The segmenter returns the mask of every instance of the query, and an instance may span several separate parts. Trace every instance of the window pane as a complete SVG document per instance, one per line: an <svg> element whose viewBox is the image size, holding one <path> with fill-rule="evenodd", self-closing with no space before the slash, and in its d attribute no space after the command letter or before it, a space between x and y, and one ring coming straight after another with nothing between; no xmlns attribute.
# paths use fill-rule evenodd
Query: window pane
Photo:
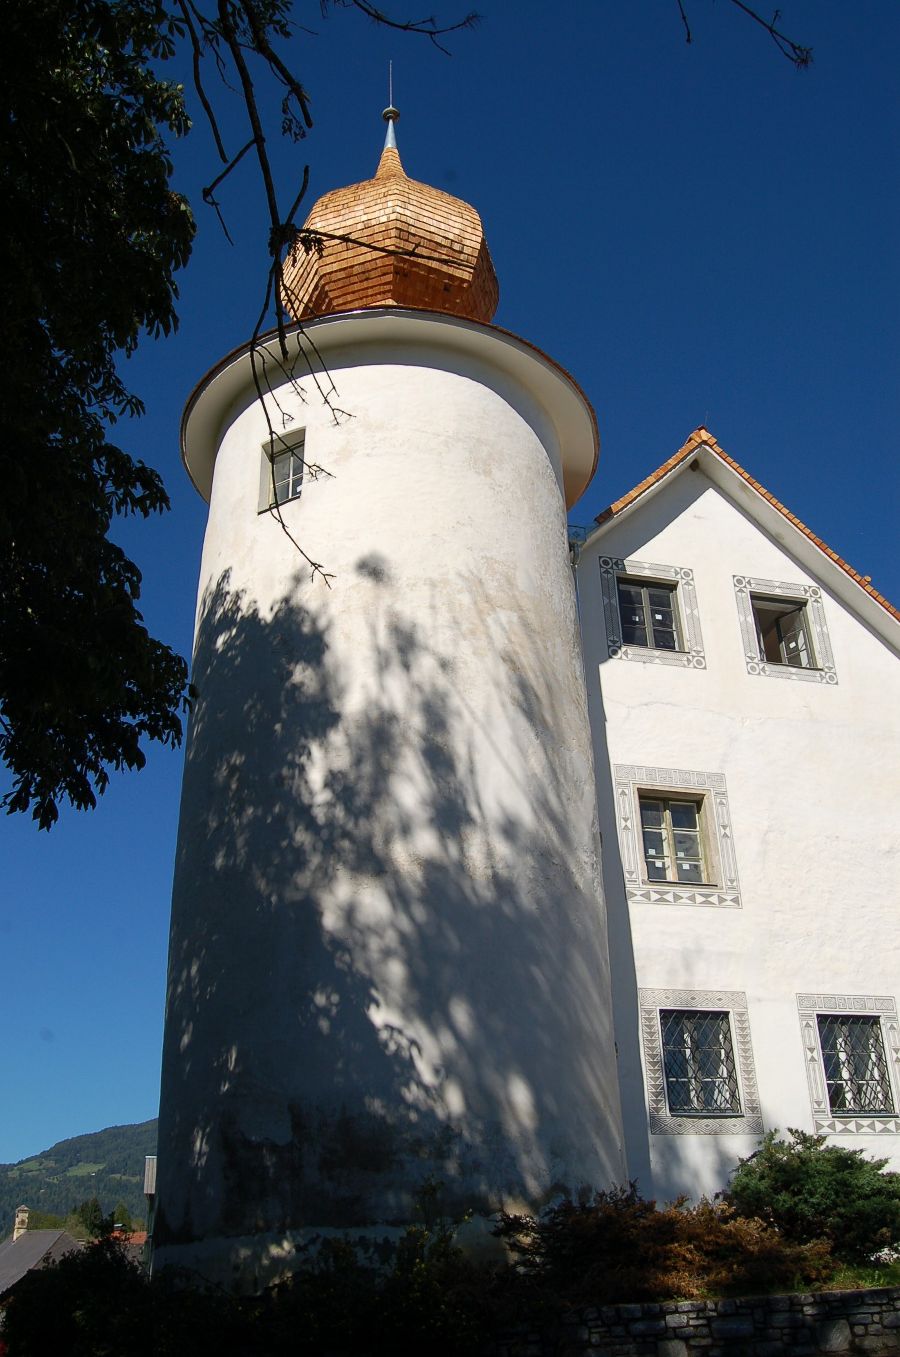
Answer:
<svg viewBox="0 0 900 1357"><path fill-rule="evenodd" d="M798 608L780 618L779 623L782 651L784 662L795 667L809 667L810 663L804 616L805 609Z"/></svg>
<svg viewBox="0 0 900 1357"><path fill-rule="evenodd" d="M697 861L678 860L677 865L678 881L694 884L702 884L704 878L701 864Z"/></svg>
<svg viewBox="0 0 900 1357"><path fill-rule="evenodd" d="M661 827L663 823L663 803L659 801L647 800L641 797L640 801L641 823L646 828L652 828Z"/></svg>
<svg viewBox="0 0 900 1357"><path fill-rule="evenodd" d="M699 859L699 834L682 831L674 832L675 858L688 858Z"/></svg>
<svg viewBox="0 0 900 1357"><path fill-rule="evenodd" d="M677 801L671 801L669 805L673 829L696 829L698 825L698 808L695 802Z"/></svg>
<svg viewBox="0 0 900 1357"><path fill-rule="evenodd" d="M666 853L665 841L665 837L662 831L650 830L644 830L643 835L644 851L646 856L661 857L665 857Z"/></svg>
<svg viewBox="0 0 900 1357"><path fill-rule="evenodd" d="M629 645L635 645L643 647L647 647L647 637L646 628L641 624L637 624L626 621L623 617L622 626L622 639L624 644Z"/></svg>
<svg viewBox="0 0 900 1357"><path fill-rule="evenodd" d="M620 581L617 582L620 616L624 644L647 646L647 638L643 594L641 588Z"/></svg>

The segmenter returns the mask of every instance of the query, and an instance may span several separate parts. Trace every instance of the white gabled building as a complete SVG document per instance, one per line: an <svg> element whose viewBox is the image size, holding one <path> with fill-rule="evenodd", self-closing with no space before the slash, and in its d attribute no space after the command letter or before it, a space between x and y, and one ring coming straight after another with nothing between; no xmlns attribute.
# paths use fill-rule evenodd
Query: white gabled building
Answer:
<svg viewBox="0 0 900 1357"><path fill-rule="evenodd" d="M619 1066L629 1172L646 1194L714 1192L766 1129L794 1127L823 1133L900 1164L900 939L895 918L900 851L896 814L900 757L900 614L699 428L668 462L603 514L578 555L577 576L589 706L593 730Z"/></svg>

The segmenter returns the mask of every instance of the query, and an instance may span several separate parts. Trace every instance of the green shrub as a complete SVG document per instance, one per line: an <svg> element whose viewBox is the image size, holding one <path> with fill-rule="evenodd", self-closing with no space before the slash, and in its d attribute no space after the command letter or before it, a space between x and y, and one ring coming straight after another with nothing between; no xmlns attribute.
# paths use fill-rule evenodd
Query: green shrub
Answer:
<svg viewBox="0 0 900 1357"><path fill-rule="evenodd" d="M900 1174L885 1171L886 1159L868 1159L863 1151L825 1144L825 1138L789 1129L789 1140L780 1139L775 1131L766 1135L756 1153L741 1161L723 1198L743 1217L757 1217L777 1227L787 1239L802 1243L821 1238L827 1240L835 1257L849 1263L864 1263L882 1251L900 1246Z"/></svg>

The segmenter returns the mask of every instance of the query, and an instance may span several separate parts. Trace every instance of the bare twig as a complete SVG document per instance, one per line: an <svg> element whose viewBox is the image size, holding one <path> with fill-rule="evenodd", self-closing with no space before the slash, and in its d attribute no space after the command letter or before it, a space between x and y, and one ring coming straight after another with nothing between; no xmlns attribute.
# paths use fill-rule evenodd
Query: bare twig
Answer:
<svg viewBox="0 0 900 1357"><path fill-rule="evenodd" d="M779 50L799 69L807 68L812 62L812 48L798 44L779 31L776 27L781 15L779 10L775 9L771 21L766 20L742 0L729 0L740 10L766 30Z"/></svg>
<svg viewBox="0 0 900 1357"><path fill-rule="evenodd" d="M443 53L450 55L449 51L438 39L458 31L475 27L480 21L480 15L476 12L470 12L457 22L440 27L432 16L419 20L398 21L393 19L369 0L349 0L353 7L378 24L401 32L421 35L427 38ZM334 3L348 4L348 0L333 0Z"/></svg>
<svg viewBox="0 0 900 1357"><path fill-rule="evenodd" d="M686 37L686 42L689 46L692 41L692 34L682 0L677 0L680 15L684 26Z"/></svg>
<svg viewBox="0 0 900 1357"><path fill-rule="evenodd" d="M786 36L777 26L781 18L781 11L777 9L773 12L772 18L768 20L743 0L728 0L733 5L767 32L780 52L798 69L805 69L812 63L813 55L812 48L798 43ZM688 43L692 43L692 35L684 0L676 0ZM358 0L362 4L366 0Z"/></svg>
<svg viewBox="0 0 900 1357"><path fill-rule="evenodd" d="M214 111L206 93L202 80L201 67L203 49L200 37L194 24L190 9L185 0L177 0L178 6L183 16L191 44L193 68L193 84L212 132L220 159L224 162L228 160ZM213 204L216 208L220 220L225 228L217 205Z"/></svg>

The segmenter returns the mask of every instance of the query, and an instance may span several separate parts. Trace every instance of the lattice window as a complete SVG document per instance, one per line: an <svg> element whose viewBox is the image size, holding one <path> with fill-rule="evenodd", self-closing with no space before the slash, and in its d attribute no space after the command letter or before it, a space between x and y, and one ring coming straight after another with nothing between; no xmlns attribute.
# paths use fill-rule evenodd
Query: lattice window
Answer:
<svg viewBox="0 0 900 1357"><path fill-rule="evenodd" d="M817 1022L829 1104L832 1115L839 1116L862 1114L892 1114L894 1107L879 1018L870 1016L839 1014L818 1014Z"/></svg>
<svg viewBox="0 0 900 1357"><path fill-rule="evenodd" d="M661 1010L660 1021L667 1101L670 1114L739 1115L741 1108L728 1013L699 1010Z"/></svg>
<svg viewBox="0 0 900 1357"><path fill-rule="evenodd" d="M802 1040L815 1131L823 1135L900 1136L900 1116L897 1111L900 1088L900 1023L893 995L816 993L797 995Z"/></svg>
<svg viewBox="0 0 900 1357"><path fill-rule="evenodd" d="M641 1036L651 1134L660 1135L761 1135L764 1129L755 1076L746 995L738 991L648 990L639 990Z"/></svg>

